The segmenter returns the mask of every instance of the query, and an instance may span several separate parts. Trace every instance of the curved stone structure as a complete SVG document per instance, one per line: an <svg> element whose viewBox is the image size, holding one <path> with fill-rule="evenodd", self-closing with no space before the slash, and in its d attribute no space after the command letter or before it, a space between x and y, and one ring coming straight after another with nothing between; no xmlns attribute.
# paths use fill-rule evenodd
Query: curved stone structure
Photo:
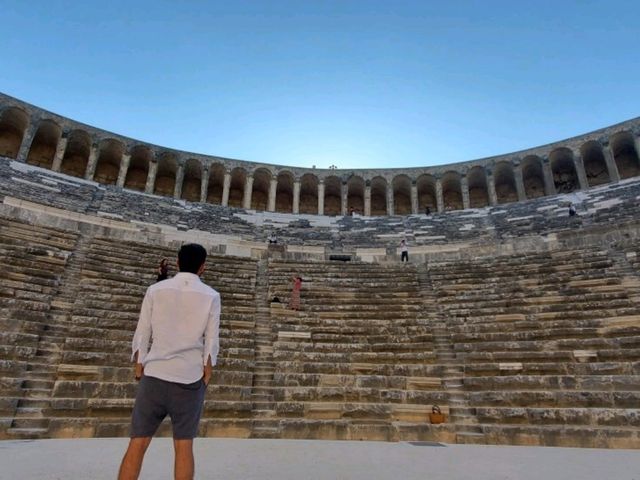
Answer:
<svg viewBox="0 0 640 480"><path fill-rule="evenodd" d="M513 153L442 166L399 169L350 170L308 169L256 163L178 151L142 142L88 126L46 111L0 93L0 155L65 174L127 189L187 200L262 211L325 215L345 215L353 211L369 216L414 214L422 212L428 207L434 212L491 206L580 190L640 175L640 118L635 119L566 140Z"/></svg>

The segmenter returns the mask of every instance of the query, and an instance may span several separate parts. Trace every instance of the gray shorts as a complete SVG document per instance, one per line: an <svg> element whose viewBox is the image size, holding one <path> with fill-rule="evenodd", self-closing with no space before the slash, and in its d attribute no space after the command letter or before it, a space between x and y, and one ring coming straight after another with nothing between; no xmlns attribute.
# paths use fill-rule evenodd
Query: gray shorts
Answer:
<svg viewBox="0 0 640 480"><path fill-rule="evenodd" d="M171 419L174 439L193 439L197 434L198 426L202 411L206 387L202 379L190 384L181 384L143 375L139 383L133 410L130 437L152 437L164 419L168 414Z"/></svg>

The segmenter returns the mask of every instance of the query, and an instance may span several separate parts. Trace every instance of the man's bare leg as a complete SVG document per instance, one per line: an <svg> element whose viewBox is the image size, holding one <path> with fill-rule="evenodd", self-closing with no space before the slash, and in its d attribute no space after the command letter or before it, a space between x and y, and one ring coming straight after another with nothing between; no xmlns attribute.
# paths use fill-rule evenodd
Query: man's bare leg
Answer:
<svg viewBox="0 0 640 480"><path fill-rule="evenodd" d="M128 447L121 464L118 477L118 480L137 480L141 470L143 459L147 449L151 441L151 437L137 437L131 439Z"/></svg>
<svg viewBox="0 0 640 480"><path fill-rule="evenodd" d="M193 439L174 439L175 461L175 480L193 480L194 476Z"/></svg>

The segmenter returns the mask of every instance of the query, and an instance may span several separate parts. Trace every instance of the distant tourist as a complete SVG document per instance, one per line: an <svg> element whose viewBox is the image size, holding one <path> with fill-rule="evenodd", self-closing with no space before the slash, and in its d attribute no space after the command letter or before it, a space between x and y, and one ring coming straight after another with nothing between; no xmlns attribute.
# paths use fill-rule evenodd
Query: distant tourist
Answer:
<svg viewBox="0 0 640 480"><path fill-rule="evenodd" d="M404 239L400 242L401 258L401 262L408 262L408 247L407 243L405 239Z"/></svg>
<svg viewBox="0 0 640 480"><path fill-rule="evenodd" d="M570 205L569 203L569 216L575 216L576 214L576 210L575 206L571 203Z"/></svg>
<svg viewBox="0 0 640 480"><path fill-rule="evenodd" d="M175 454L175 478L194 478L193 439L197 433L204 400L206 387L210 380L219 350L219 331L221 304L219 293L200 281L200 277L205 270L206 250L199 244L186 244L178 252L178 272L173 278L154 284L148 288L143 300L139 319L132 343L132 359L135 363L135 377L139 382L131 422L130 442L121 464L118 479L135 479L139 477L145 453L156 431L165 417L170 415L173 431L173 442Z"/></svg>
<svg viewBox="0 0 640 480"><path fill-rule="evenodd" d="M292 279L293 283L293 287L289 304L289 309L297 311L300 309L300 296L301 288L303 280L300 276L293 276Z"/></svg>
<svg viewBox="0 0 640 480"><path fill-rule="evenodd" d="M349 214L350 216L354 216L356 212L355 213L355 209L354 207L350 207L350 211Z"/></svg>
<svg viewBox="0 0 640 480"><path fill-rule="evenodd" d="M159 282L167 279L168 277L168 260L167 258L163 258L160 263L158 269L157 282Z"/></svg>
<svg viewBox="0 0 640 480"><path fill-rule="evenodd" d="M431 213L431 211L429 206L427 204L426 208L425 213L428 217Z"/></svg>
<svg viewBox="0 0 640 480"><path fill-rule="evenodd" d="M278 243L276 235L272 231L268 237L268 244L276 244Z"/></svg>

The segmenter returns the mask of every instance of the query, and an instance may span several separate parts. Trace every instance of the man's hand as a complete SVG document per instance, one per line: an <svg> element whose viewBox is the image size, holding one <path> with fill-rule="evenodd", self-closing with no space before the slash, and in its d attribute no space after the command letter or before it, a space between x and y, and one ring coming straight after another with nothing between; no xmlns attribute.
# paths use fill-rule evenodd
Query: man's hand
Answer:
<svg viewBox="0 0 640 480"><path fill-rule="evenodd" d="M204 367L203 374L203 380L205 384L205 386L208 385L212 375L212 367L209 365L208 365Z"/></svg>
<svg viewBox="0 0 640 480"><path fill-rule="evenodd" d="M135 366L135 379L139 381L143 375L144 373L144 368L142 364L140 363L136 363Z"/></svg>
<svg viewBox="0 0 640 480"><path fill-rule="evenodd" d="M205 386L207 386L211 378L212 372L212 366L211 357L209 354L208 360L203 370L203 380L205 384Z"/></svg>

